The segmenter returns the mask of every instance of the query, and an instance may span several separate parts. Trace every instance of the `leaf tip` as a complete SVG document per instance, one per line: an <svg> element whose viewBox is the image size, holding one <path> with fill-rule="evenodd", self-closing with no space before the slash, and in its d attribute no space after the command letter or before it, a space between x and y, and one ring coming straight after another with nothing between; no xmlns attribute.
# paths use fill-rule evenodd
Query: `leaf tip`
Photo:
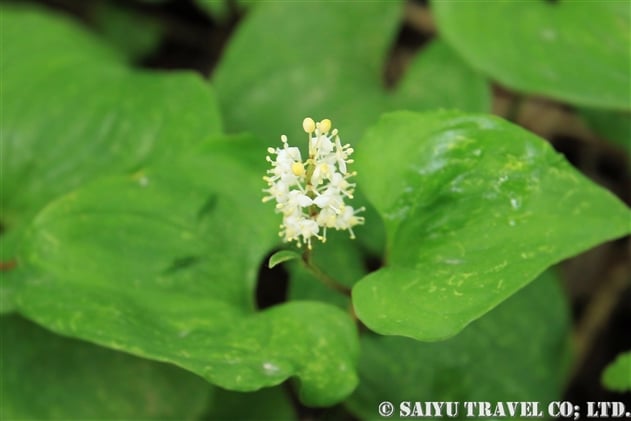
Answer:
<svg viewBox="0 0 631 421"><path fill-rule="evenodd" d="M299 253L289 250L280 250L272 255L269 259L268 264L268 268L271 269L281 263L291 260L296 259L302 257Z"/></svg>

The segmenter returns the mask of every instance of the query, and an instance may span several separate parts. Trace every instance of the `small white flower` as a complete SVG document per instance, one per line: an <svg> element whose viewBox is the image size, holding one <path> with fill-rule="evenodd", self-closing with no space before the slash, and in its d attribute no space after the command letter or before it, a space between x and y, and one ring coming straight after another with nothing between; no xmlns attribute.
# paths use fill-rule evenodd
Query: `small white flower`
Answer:
<svg viewBox="0 0 631 421"><path fill-rule="evenodd" d="M340 192L340 190L332 186L328 186L324 193L318 195L313 201L319 208L324 209L329 208L339 214L340 210L344 205L344 201L343 197Z"/></svg>
<svg viewBox="0 0 631 421"><path fill-rule="evenodd" d="M311 178L311 182L314 186L318 186L323 183L323 181L331 178L332 174L331 165L325 162L319 162L316 166Z"/></svg>
<svg viewBox="0 0 631 421"><path fill-rule="evenodd" d="M313 204L313 200L306 195L300 190L291 190L287 195L282 197L284 201L282 202L279 201L277 205L277 209L280 209L284 214L289 215L289 214L293 215L301 212L303 208L307 208Z"/></svg>
<svg viewBox="0 0 631 421"><path fill-rule="evenodd" d="M347 172L347 165L354 161L349 158L353 151L349 144L342 145L337 129L331 130L331 122L328 118L317 123L307 117L303 122L303 128L308 135L309 158L303 162L300 151L297 147L290 147L286 136L281 136L283 148L268 148L268 153L276 158L266 157L272 167L264 178L268 185L263 201L276 200L276 210L284 215L280 235L286 242L295 241L300 245L304 242L310 249L313 236L324 242L326 238L326 229L349 230L351 238L355 238L351 227L364 223L364 218L356 215L364 209L356 209L345 204L345 198L353 198L355 184L347 182L349 178L356 174ZM323 227L323 235L318 234Z"/></svg>
<svg viewBox="0 0 631 421"><path fill-rule="evenodd" d="M357 213L365 209L361 208L356 210L350 206L346 206L336 220L336 228L344 230L344 229L348 229L351 233L351 237L355 237L354 236L352 229L353 226L363 223L364 219L365 218L356 216Z"/></svg>
<svg viewBox="0 0 631 421"><path fill-rule="evenodd" d="M347 170L346 163L351 163L354 161L347 159L353 151L349 144L342 146L339 136L336 135L335 142L335 146L336 150L335 153L335 157L339 167L342 174L346 174Z"/></svg>
<svg viewBox="0 0 631 421"><path fill-rule="evenodd" d="M319 225L325 228L335 228L336 226L339 211L337 212L330 208L325 208L320 211L317 218L317 221Z"/></svg>

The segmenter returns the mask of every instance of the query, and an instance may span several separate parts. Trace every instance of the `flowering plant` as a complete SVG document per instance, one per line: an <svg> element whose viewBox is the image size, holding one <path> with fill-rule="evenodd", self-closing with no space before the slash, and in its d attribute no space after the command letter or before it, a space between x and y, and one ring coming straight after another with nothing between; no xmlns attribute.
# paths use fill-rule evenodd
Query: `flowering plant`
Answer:
<svg viewBox="0 0 631 421"><path fill-rule="evenodd" d="M348 230L354 239L352 227L364 223L364 218L355 215L364 208L355 209L345 203L345 199L352 199L355 185L347 181L357 173L347 172L347 164L354 162L349 158L353 151L349 144L342 145L337 129L331 130L331 120L325 119L316 124L310 117L303 120L303 129L308 135L309 156L303 163L299 147L289 147L286 135L281 137L283 148L269 148L268 152L277 158L266 157L272 166L264 180L270 185L266 191L268 195L262 201L276 200L276 210L283 214L283 221L280 234L286 242L295 241L300 245L300 236L310 250L311 238L315 237L323 242L326 241L326 228L333 228L337 230ZM319 234L321 227L323 232Z"/></svg>
<svg viewBox="0 0 631 421"><path fill-rule="evenodd" d="M563 386L584 378L592 391L603 365L581 371L606 336L607 359L624 345L628 325L616 322L597 332L607 316L625 318L630 222L628 176L630 21L626 2L431 1L269 2L190 0L174 13L172 2L128 2L46 2L51 7L39 10L32 2L3 2L0 13L0 314L0 419L372 419L379 415L441 416L418 412L456 400L472 402L561 402ZM631 390L629 352L616 359L603 378L609 388ZM155 68L196 68L195 72L159 71ZM567 353L573 329L577 352ZM573 322L569 316L570 301L580 316ZM60 3L74 14L52 12ZM194 44L172 54L181 42ZM283 130L280 145L269 144ZM305 115L330 116L317 122ZM599 244L599 252L579 256ZM429 405L409 405L410 398Z"/></svg>

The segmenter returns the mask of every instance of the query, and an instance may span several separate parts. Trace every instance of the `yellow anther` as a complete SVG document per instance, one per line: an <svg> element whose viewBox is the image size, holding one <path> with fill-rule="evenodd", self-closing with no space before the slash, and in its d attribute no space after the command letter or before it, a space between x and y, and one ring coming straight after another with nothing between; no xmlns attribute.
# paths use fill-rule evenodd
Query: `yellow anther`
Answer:
<svg viewBox="0 0 631 421"><path fill-rule="evenodd" d="M322 133L328 133L331 128L331 120L327 119L324 119L318 123L318 127Z"/></svg>
<svg viewBox="0 0 631 421"><path fill-rule="evenodd" d="M308 117L303 120L303 128L306 133L310 133L314 132L316 127L315 123L313 119L309 117Z"/></svg>
<svg viewBox="0 0 631 421"><path fill-rule="evenodd" d="M294 162L291 167L292 173L297 176L302 176L305 174L305 170L304 165L300 162Z"/></svg>

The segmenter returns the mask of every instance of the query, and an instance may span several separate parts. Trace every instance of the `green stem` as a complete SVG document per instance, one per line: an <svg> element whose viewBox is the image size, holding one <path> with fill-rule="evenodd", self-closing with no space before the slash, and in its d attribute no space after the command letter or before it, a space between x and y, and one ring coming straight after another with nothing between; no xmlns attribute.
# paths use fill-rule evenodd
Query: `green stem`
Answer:
<svg viewBox="0 0 631 421"><path fill-rule="evenodd" d="M307 269L311 271L312 274L326 286L349 297L350 297L351 293L351 289L343 285L325 273L317 266L313 263L312 257L311 250L306 250L302 256L302 260Z"/></svg>

